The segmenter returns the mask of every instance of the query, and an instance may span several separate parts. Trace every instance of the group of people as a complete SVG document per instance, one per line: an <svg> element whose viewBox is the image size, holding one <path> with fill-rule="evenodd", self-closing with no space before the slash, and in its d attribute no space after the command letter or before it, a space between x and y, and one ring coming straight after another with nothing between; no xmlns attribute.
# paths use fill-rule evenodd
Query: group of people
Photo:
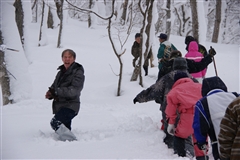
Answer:
<svg viewBox="0 0 240 160"><path fill-rule="evenodd" d="M177 50L175 45L166 58L165 58L163 54L158 54L159 62L160 63L159 68L158 80L148 88L140 92L133 100L134 104L137 102L141 103L154 100L155 102L160 104L160 108L162 115L163 126L162 128L165 134L163 141L168 147L173 149L175 153L182 157L188 156L192 157L196 157L197 160L204 160L208 159L209 139L211 140L212 153L215 160L220 159L240 159L240 101L239 94L235 92L228 92L227 87L221 79L220 77L216 76L206 78L205 76L207 67L212 61L212 57L216 55L216 51L212 48L207 52L205 47L199 45L193 37L187 36L185 41L187 53L183 59L181 52ZM168 37L164 34L160 34L159 38L161 43L160 46L159 52L166 50L162 47L166 47L167 42L163 43ZM168 45L173 46L169 41Z"/></svg>
<svg viewBox="0 0 240 160"><path fill-rule="evenodd" d="M216 51L212 48L207 52L205 48L197 43L193 37L187 36L185 42L188 52L184 58L174 45L167 41L167 34L160 34L159 39L161 44L158 52L159 66L159 72L157 82L141 92L133 100L134 104L137 102L141 103L155 100L155 102L160 104L160 109L162 113L163 129L165 136L162 141L177 154L182 157L189 156L196 156L196 160L204 160L208 159L207 153L209 148L208 136L210 138L213 156L215 160L219 159L224 160L233 160L240 159L240 97L238 93L234 92L228 92L227 87L219 76L205 78L206 67L212 62L212 57L216 55ZM58 135L60 140L77 140L71 131L71 123L73 118L78 114L80 107L80 95L83 88L85 79L83 66L75 61L76 57L76 53L72 49L67 49L62 52L62 57L63 65L58 67L59 71L56 76L52 84L46 92L45 99L53 100L52 107L54 116L51 120L50 124L52 128ZM134 44L132 48L132 52L135 58L133 60L133 66L140 65L135 63L139 55L139 46L141 39L141 35L136 33ZM147 68L148 62L145 61L144 65L145 75L149 74ZM169 46L172 48L166 52Z"/></svg>

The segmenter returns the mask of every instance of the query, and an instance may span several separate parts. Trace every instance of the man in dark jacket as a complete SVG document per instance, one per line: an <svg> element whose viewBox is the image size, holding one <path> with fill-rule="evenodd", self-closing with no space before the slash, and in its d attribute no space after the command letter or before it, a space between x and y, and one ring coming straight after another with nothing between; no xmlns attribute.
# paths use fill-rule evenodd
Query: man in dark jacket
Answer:
<svg viewBox="0 0 240 160"><path fill-rule="evenodd" d="M133 62L133 67L136 67L136 62L139 57L140 57L141 51L141 45L140 47L141 39L141 35L140 33L136 33L135 36L135 40L132 46L131 50L131 54L132 54L134 58L132 64ZM149 59L151 58L152 54L152 50L151 48L144 62L143 67L143 68L145 72L145 76L149 75L148 74ZM138 63L137 65L139 65Z"/></svg>
<svg viewBox="0 0 240 160"><path fill-rule="evenodd" d="M85 79L83 66L75 61L76 55L74 51L69 49L67 49L62 52L62 57L63 65L58 67L59 71L56 76L54 82L46 93L45 97L50 100L54 99L52 105L53 114L55 114L50 123L53 130L60 136L60 140L76 140L76 137L70 132L71 128L71 122L74 117L78 114L80 107L80 95L83 88Z"/></svg>

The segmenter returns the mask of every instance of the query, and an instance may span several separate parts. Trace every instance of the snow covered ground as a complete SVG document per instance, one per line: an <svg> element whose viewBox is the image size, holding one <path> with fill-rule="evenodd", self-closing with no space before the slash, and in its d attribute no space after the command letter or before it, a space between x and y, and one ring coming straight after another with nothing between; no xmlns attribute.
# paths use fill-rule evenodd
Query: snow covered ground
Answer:
<svg viewBox="0 0 240 160"><path fill-rule="evenodd" d="M66 28L64 30L64 37L63 48L56 48L57 42L58 29L50 29L46 30L47 42L45 46L38 47L39 24L31 23L27 25L27 34L25 38L29 41L26 47L28 55L28 59L23 58L24 53L17 39L17 30L14 24L14 9L12 5L8 4L3 4L3 13L8 16L3 17L3 30L6 45L12 48L19 49L19 52L6 51L6 60L8 64L8 69L16 78L11 77L11 86L16 103L3 106L1 106L1 152L0 154L2 159L165 159L186 160L189 158L180 158L161 141L164 135L160 128L161 113L159 110L159 105L154 102L150 102L142 104L133 104L133 99L139 92L148 87L156 81L158 71L158 67L149 68L149 76L144 77L144 89L136 82L130 82L133 69L132 64L131 46L134 40L135 33L132 33L126 45L127 51L122 57L124 65L121 96L116 96L118 80L119 64L108 39L106 27L97 26L96 28L92 29L87 28L87 24L68 19ZM81 97L81 108L78 116L73 119L72 126L72 131L76 136L79 141L68 142L56 141L54 138L54 133L49 124L52 117L51 101L45 99L45 92L52 83L57 72L57 67L62 64L61 59L61 52L68 48L72 49L77 53L77 57L76 61L80 63L84 66L86 79L83 91ZM217 44L206 42L206 48L209 49L211 45L217 52L215 58L218 74L228 86L229 91L240 91L239 84L239 45L233 45ZM184 37L171 35L170 41L184 54L186 53L184 41ZM215 72L213 63L208 66L207 77L215 76ZM157 35L153 51L156 56L159 45ZM154 65L157 65L155 57Z"/></svg>

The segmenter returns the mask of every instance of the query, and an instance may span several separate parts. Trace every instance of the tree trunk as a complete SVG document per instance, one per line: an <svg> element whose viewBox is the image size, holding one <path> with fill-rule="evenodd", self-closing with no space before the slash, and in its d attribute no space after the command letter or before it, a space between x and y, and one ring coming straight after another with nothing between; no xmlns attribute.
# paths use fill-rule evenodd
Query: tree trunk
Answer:
<svg viewBox="0 0 240 160"><path fill-rule="evenodd" d="M31 10L32 8L32 22L35 23L36 23L38 19L37 20L38 16L38 0L32 0L32 4L33 3Z"/></svg>
<svg viewBox="0 0 240 160"><path fill-rule="evenodd" d="M126 21L127 14L128 0L124 0L126 1L123 3L123 10L121 18L122 25L125 25Z"/></svg>
<svg viewBox="0 0 240 160"><path fill-rule="evenodd" d="M3 97L0 97L0 98L2 101L0 102L0 106L3 105L5 105L9 103L10 102L11 102L9 98L10 94L11 96L9 81L10 81L7 73L4 57L4 52L0 50L0 90L1 94L0 95ZM3 40L1 29L0 32L0 44L3 44L2 38Z"/></svg>
<svg viewBox="0 0 240 160"><path fill-rule="evenodd" d="M88 28L90 28L92 24L91 13L89 11L88 16ZM89 9L92 9L93 1L94 0L89 0Z"/></svg>
<svg viewBox="0 0 240 160"><path fill-rule="evenodd" d="M170 38L171 28L171 20L170 22L171 16L171 0L167 0L166 9L167 7L166 16L167 19L166 24L166 33L168 36L168 40Z"/></svg>
<svg viewBox="0 0 240 160"><path fill-rule="evenodd" d="M214 31L213 29L212 42L213 42L217 43L218 41L219 32L220 28L221 20L221 2L222 4L221 0L217 0L216 3L216 7L215 12L216 10L215 16Z"/></svg>
<svg viewBox="0 0 240 160"><path fill-rule="evenodd" d="M23 28L24 27L23 24L24 18L24 14L22 5L22 1L20 0L15 0L14 4L13 4L15 8L15 19L18 29L20 37L20 38L22 45L23 46L25 45L23 45L24 43Z"/></svg>
<svg viewBox="0 0 240 160"><path fill-rule="evenodd" d="M54 29L52 28L54 28L53 25L54 24L53 20L53 16L51 11L51 7L49 5L48 15L47 24L48 28Z"/></svg>
<svg viewBox="0 0 240 160"><path fill-rule="evenodd" d="M199 40L199 26L198 17L197 8L197 4L196 0L190 0L191 9L192 15L192 28L193 36L198 42Z"/></svg>
<svg viewBox="0 0 240 160"><path fill-rule="evenodd" d="M60 48L61 46L61 39L62 35L63 23L63 4L64 0L61 0L61 6L59 8L59 14L58 12L60 20L60 25L58 39L57 48Z"/></svg>
<svg viewBox="0 0 240 160"><path fill-rule="evenodd" d="M43 4L42 9L42 15L40 28L39 39L38 47L39 46L41 46L41 43L40 43L42 39L42 32L44 17L45 4L44 0L43 2L42 6Z"/></svg>

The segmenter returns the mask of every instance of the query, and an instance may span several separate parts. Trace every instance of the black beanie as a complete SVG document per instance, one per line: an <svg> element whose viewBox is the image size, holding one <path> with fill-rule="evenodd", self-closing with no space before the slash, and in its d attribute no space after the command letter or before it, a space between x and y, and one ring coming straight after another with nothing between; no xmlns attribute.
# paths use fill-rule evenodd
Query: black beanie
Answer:
<svg viewBox="0 0 240 160"><path fill-rule="evenodd" d="M173 70L187 70L188 68L186 59L181 57L177 57L179 58L175 58L173 64Z"/></svg>
<svg viewBox="0 0 240 160"><path fill-rule="evenodd" d="M174 78L174 82L175 82L180 79L183 78L188 78L189 77L186 72L179 71L175 73Z"/></svg>
<svg viewBox="0 0 240 160"><path fill-rule="evenodd" d="M195 41L194 37L190 36L186 36L185 41L186 46L188 44L192 41Z"/></svg>

